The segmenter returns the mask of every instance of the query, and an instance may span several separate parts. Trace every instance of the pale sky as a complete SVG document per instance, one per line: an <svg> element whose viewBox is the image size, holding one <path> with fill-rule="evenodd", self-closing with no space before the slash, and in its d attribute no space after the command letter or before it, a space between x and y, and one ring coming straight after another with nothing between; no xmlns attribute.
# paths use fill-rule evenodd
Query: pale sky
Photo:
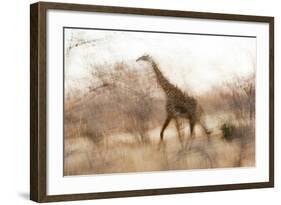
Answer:
<svg viewBox="0 0 281 205"><path fill-rule="evenodd" d="M212 36L195 35L131 32L90 30L72 29L65 29L65 47L67 48L70 44L77 43L77 39L81 39L87 41L95 41L95 43L91 43L76 47L71 50L65 58L65 71L66 89L76 83L83 88L89 81L89 65L97 65L105 63L113 63L123 61L131 63L133 69L142 69L144 65L134 61L143 54L148 54L152 56L158 64L164 75L172 82L184 90L186 89L191 90L196 94L206 92L213 86L217 86L221 83L231 80L235 76L246 76L251 74L255 71L256 53L256 38L236 37Z"/></svg>

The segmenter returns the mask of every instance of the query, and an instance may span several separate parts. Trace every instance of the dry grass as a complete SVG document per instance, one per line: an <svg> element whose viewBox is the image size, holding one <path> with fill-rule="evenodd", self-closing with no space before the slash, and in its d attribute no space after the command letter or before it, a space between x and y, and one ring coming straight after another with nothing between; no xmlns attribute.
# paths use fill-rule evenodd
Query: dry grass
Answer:
<svg viewBox="0 0 281 205"><path fill-rule="evenodd" d="M233 82L229 82L207 94L198 97L199 101L205 109L207 124L213 131L209 140L198 126L195 128L196 136L194 140L189 140L189 124L182 119L182 131L188 144L187 148L183 149L178 140L176 130L172 122L165 133L165 146L159 147L159 135L161 126L165 119L165 99L163 94L149 70L144 70L137 72L124 63L119 63L115 65L103 65L93 68L93 82L87 93L82 94L77 91L68 92L65 101L65 120L64 175L73 175L154 171L216 168L250 166L255 166L255 139L254 126L255 112L254 98L255 94L254 77L243 79L235 78ZM105 72L104 66L112 66L111 71Z"/></svg>

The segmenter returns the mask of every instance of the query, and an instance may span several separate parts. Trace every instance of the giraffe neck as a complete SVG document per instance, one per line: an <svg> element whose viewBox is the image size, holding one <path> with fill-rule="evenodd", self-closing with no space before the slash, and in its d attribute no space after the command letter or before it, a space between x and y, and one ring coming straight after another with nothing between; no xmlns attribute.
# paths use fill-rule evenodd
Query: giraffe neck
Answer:
<svg viewBox="0 0 281 205"><path fill-rule="evenodd" d="M157 81L158 83L162 88L167 95L169 93L171 89L176 89L176 87L168 81L169 80L165 77L164 76L158 67L157 63L152 60L150 61L153 69L156 76Z"/></svg>

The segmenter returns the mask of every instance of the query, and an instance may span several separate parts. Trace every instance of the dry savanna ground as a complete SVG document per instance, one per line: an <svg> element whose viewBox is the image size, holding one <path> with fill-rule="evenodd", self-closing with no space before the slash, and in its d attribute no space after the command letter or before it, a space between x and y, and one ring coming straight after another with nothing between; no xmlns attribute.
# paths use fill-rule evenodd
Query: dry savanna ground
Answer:
<svg viewBox="0 0 281 205"><path fill-rule="evenodd" d="M182 147L177 136L175 125L171 122L164 134L164 145L159 146L160 130L166 116L165 105L165 95L157 83L151 70L145 70L138 71L130 69L128 65L122 62L111 65L112 69L104 69L104 65L93 68L93 82L86 92L82 92L74 88L66 90L64 110L64 176L112 173L140 172L195 169L255 166L255 93L254 76L243 78L236 77L230 82L224 82L221 86L213 88L209 92L195 97L204 108L206 124L212 132L208 138L199 125L195 127L195 137L191 141L188 120L181 119L181 131L184 135L184 139L186 146Z"/></svg>

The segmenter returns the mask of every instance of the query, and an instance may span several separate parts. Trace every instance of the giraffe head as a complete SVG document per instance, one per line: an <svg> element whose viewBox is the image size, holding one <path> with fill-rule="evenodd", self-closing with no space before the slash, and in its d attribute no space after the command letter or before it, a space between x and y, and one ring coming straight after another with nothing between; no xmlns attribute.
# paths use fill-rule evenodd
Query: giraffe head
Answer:
<svg viewBox="0 0 281 205"><path fill-rule="evenodd" d="M145 54L143 55L136 60L137 61L142 61L140 60L145 61L146 61L150 62L152 59L150 55Z"/></svg>

